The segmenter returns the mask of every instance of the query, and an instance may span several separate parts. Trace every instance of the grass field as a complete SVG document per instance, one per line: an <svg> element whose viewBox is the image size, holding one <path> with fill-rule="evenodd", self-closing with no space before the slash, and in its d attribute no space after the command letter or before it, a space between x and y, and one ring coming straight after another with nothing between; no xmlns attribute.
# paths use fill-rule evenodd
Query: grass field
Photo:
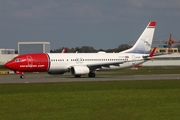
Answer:
<svg viewBox="0 0 180 120"><path fill-rule="evenodd" d="M131 81L97 82L57 83L35 84L8 84L0 85L0 119L3 120L35 120L39 119L48 120L111 120L180 120L180 80L161 80L155 81L151 81Z"/></svg>

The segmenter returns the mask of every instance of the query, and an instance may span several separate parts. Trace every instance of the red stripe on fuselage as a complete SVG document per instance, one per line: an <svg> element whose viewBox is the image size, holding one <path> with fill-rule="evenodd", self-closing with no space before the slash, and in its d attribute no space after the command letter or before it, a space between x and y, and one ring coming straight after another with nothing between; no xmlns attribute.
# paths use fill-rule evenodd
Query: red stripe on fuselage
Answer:
<svg viewBox="0 0 180 120"><path fill-rule="evenodd" d="M16 57L12 60L5 64L6 67L14 71L29 72L44 72L48 70L49 66L49 59L47 54L43 53L38 53L36 54L28 54L20 55Z"/></svg>

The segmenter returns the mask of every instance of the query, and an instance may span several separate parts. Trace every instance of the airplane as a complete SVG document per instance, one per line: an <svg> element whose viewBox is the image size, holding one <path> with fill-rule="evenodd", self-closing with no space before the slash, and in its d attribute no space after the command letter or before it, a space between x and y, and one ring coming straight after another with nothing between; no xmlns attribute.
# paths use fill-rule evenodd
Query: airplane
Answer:
<svg viewBox="0 0 180 120"><path fill-rule="evenodd" d="M103 54L95 53L45 53L37 53L20 55L14 58L10 61L5 64L5 67L12 70L17 74L20 74L20 78L23 79L25 78L24 72L46 72L49 74L64 74L65 72L69 72L73 75L78 78L82 75L87 75L87 73L89 77L95 77L96 75L95 71L101 70L105 70L118 69L130 67L134 66L136 64L140 64L145 62L150 59L151 59L154 54L156 47L150 54L150 51L154 34L156 23L157 22L149 22L149 23L137 41L132 48L129 49L118 53L107 53Z"/></svg>

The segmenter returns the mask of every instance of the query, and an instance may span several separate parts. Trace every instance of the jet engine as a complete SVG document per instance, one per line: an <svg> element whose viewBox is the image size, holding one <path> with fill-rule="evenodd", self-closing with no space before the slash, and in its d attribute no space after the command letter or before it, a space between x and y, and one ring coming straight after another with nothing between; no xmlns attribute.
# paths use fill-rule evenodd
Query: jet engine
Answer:
<svg viewBox="0 0 180 120"><path fill-rule="evenodd" d="M76 75L89 74L90 71L88 67L86 66L72 66L70 69L71 74Z"/></svg>

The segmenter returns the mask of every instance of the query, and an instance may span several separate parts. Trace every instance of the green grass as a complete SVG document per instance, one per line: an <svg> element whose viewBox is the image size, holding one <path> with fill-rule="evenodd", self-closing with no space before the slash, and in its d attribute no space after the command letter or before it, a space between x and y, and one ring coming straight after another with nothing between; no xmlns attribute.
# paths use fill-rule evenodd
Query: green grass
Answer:
<svg viewBox="0 0 180 120"><path fill-rule="evenodd" d="M172 120L180 120L180 80L162 80L160 81L134 81L92 82L58 83L36 84L8 84L0 85L0 119L5 120L16 120L43 119L51 120L55 119L60 120L118 120Z"/></svg>

